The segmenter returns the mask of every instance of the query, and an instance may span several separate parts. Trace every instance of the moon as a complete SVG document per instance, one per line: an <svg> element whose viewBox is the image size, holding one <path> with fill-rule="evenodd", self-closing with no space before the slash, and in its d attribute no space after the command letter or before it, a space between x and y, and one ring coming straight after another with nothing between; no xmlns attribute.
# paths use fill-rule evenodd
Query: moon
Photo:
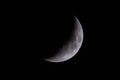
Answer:
<svg viewBox="0 0 120 80"><path fill-rule="evenodd" d="M55 62L53 63L63 62L68 60L75 56L78 52L81 47L81 46L83 42L83 30L81 25L78 19L76 19L78 18L74 16L74 22L75 20L74 28L73 32L70 38L67 42L67 43L63 45L63 47L57 52L59 53L57 53L53 56L49 58L44 59L49 62Z"/></svg>

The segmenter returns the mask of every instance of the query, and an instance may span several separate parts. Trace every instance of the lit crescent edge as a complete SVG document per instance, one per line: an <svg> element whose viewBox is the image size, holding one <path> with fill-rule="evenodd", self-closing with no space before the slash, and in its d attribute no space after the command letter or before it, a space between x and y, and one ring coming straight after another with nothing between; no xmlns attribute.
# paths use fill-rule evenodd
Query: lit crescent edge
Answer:
<svg viewBox="0 0 120 80"><path fill-rule="evenodd" d="M52 57L45 59L46 61L51 62L57 62L55 63L59 62L63 62L68 60L75 56L81 47L83 40L83 30L81 25L78 19L74 16L75 20L75 28L72 36L68 42L64 45L62 49L60 49L60 50L57 54Z"/></svg>

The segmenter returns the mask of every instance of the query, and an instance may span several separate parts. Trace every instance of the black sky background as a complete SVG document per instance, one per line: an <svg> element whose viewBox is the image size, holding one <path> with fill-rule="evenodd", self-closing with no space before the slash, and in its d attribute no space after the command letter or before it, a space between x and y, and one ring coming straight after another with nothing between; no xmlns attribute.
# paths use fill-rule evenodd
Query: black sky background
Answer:
<svg viewBox="0 0 120 80"><path fill-rule="evenodd" d="M13 53L7 55L7 57L12 56L12 58L10 58L8 62L9 68L11 67L15 69L15 72L20 72L21 74L32 75L38 76L42 74L47 75L52 75L61 73L64 74L74 74L74 73L82 75L87 75L91 69L91 67L94 68L95 63L98 63L95 60L96 53L95 49L96 43L96 38L95 31L96 33L98 29L99 28L95 26L98 26L96 17L98 17L98 13L95 7L90 6L86 6L87 4L85 3L81 4L83 3L76 2L76 5L73 4L67 5L68 4L62 5L63 4L57 5L58 4L41 6L40 4L38 5L32 5L26 6L28 5L21 6L17 6L17 3L16 5L17 7L11 5L11 7L6 7L8 8L4 10L7 11L4 13L6 22L9 22L5 25L10 25L13 27L9 27L4 30L8 31L7 37L9 41L5 43L10 46L8 46L10 52L12 52ZM69 60L62 63L51 63L41 59L47 56L51 56L48 54L52 54L56 53L69 38L71 34L74 25L73 16L76 16L79 20L82 26L84 34L84 37L82 46L78 53L72 58Z"/></svg>
<svg viewBox="0 0 120 80"><path fill-rule="evenodd" d="M33 34L35 42L36 43L32 43L35 45L34 49L30 49L34 51L30 54L31 60L28 60L29 64L28 65L32 66L32 70L36 72L36 74L40 72L40 73L44 73L49 75L50 73L53 74L61 73L66 74L71 73L86 74L90 68L92 61L91 63L93 56L90 55L94 54L92 47L93 48L95 44L94 43L96 42L92 42L94 39L94 33L92 29L95 27L96 27L96 14L93 8L89 7L87 7L84 5L80 5L72 6L72 5L69 7L63 7L59 6L55 7L48 7L44 8L39 11L37 11L37 13L34 18L36 19L35 22L37 27L33 29L37 35L35 36ZM57 49L61 47L62 45L70 35L70 33L73 27L73 23L72 23L71 19L73 15L77 17L80 21L83 28L84 34L84 40L81 48L76 56L75 56L71 59L62 63L53 63L47 62L41 59L40 57L47 56L44 54L51 53L55 53ZM36 38L36 37L37 37L37 41ZM58 46L59 45L61 46ZM32 54L33 53L35 54Z"/></svg>
<svg viewBox="0 0 120 80"><path fill-rule="evenodd" d="M88 78L92 77L92 79L96 77L97 75L97 78L105 77L109 78L112 73L112 75L118 72L112 72L113 69L113 71L117 71L119 70L115 70L117 66L115 66L120 64L116 62L120 59L118 58L119 52L117 52L117 46L116 46L119 35L119 26L115 24L118 23L116 18L118 18L119 10L117 4L113 4L115 3L111 1L86 1L84 0L66 2L53 1L53 2L50 0L50 2L35 2L31 1L27 2L19 2L5 1L5 3L1 3L1 25L0 29L1 33L1 59L1 65L3 72L1 71L4 76L5 73L5 78L16 78L14 77L21 78L26 77L27 79L29 78L35 80L35 78L40 79L46 79L44 78L53 79L58 79L62 78L63 79L67 78L74 77L73 80L75 80L75 78L81 79L81 77L84 78ZM69 60L62 63L51 63L46 61L41 58L48 57L52 54L56 53L69 38L73 29L74 21L72 21L72 17L73 15L77 17L79 20L82 26L84 34L84 37L82 46L78 53L72 58Z"/></svg>
<svg viewBox="0 0 120 80"><path fill-rule="evenodd" d="M89 48L88 50L89 44L89 32L88 27L94 27L94 18L93 14L88 11L90 9L79 7L80 6L70 7L65 7L58 6L54 7L47 7L41 8L41 6L39 10L39 7L35 9L36 8L31 9L30 7L19 8L19 7L12 10L10 10L11 13L16 20L17 20L15 24L19 26L19 29L17 26L18 32L16 33L20 32L19 35L21 40L20 42L22 43L19 43L21 48L20 52L24 52L17 57L22 57L25 65L28 66L34 70L34 68L39 71L39 69L45 72L56 72L69 70L69 69L74 71L74 69L76 70L78 69L79 71L78 67L87 67L89 59ZM43 60L40 58L46 57L46 54L50 54L56 53L56 52L67 40L70 37L71 31L74 25L74 22L72 21L72 17L75 16L80 20L84 33L84 40L81 48L77 55L71 59L65 62L61 63L50 63ZM15 13L14 13L11 11L15 11ZM49 56L51 55L47 55ZM14 22L14 19L13 20Z"/></svg>

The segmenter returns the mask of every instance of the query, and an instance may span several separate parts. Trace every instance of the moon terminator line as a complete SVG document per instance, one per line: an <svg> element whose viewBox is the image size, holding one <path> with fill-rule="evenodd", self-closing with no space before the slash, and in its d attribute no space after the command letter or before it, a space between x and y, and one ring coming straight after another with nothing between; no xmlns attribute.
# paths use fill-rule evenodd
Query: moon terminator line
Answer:
<svg viewBox="0 0 120 80"><path fill-rule="evenodd" d="M74 16L75 23L74 28L74 30L70 38L66 44L61 48L63 49L60 49L58 53L57 53L53 56L49 58L43 59L49 62L57 62L55 63L59 62L63 62L68 60L75 56L81 47L83 40L83 30L81 25L78 19Z"/></svg>

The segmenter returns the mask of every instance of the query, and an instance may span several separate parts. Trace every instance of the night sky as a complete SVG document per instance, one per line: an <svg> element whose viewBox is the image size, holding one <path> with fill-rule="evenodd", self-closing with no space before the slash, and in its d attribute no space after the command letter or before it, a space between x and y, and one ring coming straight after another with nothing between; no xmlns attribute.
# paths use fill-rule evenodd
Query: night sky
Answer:
<svg viewBox="0 0 120 80"><path fill-rule="evenodd" d="M70 72L75 73L85 74L88 70L91 63L91 59L93 58L92 53L94 53L93 47L94 47L94 30L92 29L96 27L96 13L94 8L81 4L76 4L75 6L73 5L68 5L70 6L65 5L65 7L61 5L57 5L45 7L38 5L27 7L29 6L21 7L16 7L8 9L7 12L9 12L9 15L6 14L6 19L11 22L8 24L13 26L12 27L5 30L9 31L8 38L10 43L12 49L9 50L13 52L13 53L8 55L8 57L11 56L13 57L10 65L11 65L12 68L12 64L16 66L13 68L15 68L21 72L23 72L26 74L31 74L38 75L41 73L45 73L45 75L53 73L53 74L60 73L62 72L66 74ZM73 16L76 16L82 25L84 37L82 45L78 53L72 58L64 62L56 63L47 62L42 58L49 57L57 52L69 39L72 33L74 27L74 23Z"/></svg>
<svg viewBox="0 0 120 80"><path fill-rule="evenodd" d="M95 27L95 13L93 13L91 9L91 11L89 11L89 8L84 7L84 8L78 5L79 6L74 7L70 7L64 8L60 7L54 8L55 7L45 8L46 9L42 13L38 11L37 15L35 15L35 19L33 25L35 26L36 24L36 27L32 28L32 30L34 30L33 40L32 45L34 45L30 50L31 55L29 56L31 57L30 64L35 70L37 72L53 73L66 72L66 73L70 71L77 72L86 72L90 63L90 56L89 58L90 52L90 47L92 47L90 43L90 39L92 41L93 38L89 36L92 33L89 33L89 27ZM83 28L84 36L84 38L82 46L78 53L71 59L62 63L51 63L43 60L42 58L51 56L51 55L56 53L62 46L67 40L69 38L73 28L74 22L72 19L75 15L79 20ZM33 70L34 72L34 69Z"/></svg>
<svg viewBox="0 0 120 80"><path fill-rule="evenodd" d="M117 22L119 7L115 4L114 6L113 0L111 3L107 1L89 1L81 0L77 1L59 2L58 0L54 1L49 0L42 3L42 1L36 2L30 1L26 2L20 1L19 2L5 1L5 3L1 3L1 25L0 29L1 33L1 64L3 72L1 70L2 75L6 74L4 78L8 78L12 77L12 79L16 77L18 78L27 79L29 78L33 80L44 80L45 78L59 80L57 79L64 80L65 78L69 78L73 80L81 79L81 77L85 79L86 78L90 79L90 77L95 78L95 77L100 78L104 76L108 78L112 76L107 74L111 74L119 75L111 70L118 71L116 67L118 67L119 59L115 57L119 55L116 44L117 45L119 41L117 42L119 34ZM84 36L82 45L80 49L76 55L72 58L64 62L57 63L53 63L45 61L44 58L50 57L58 52L69 39L73 31L74 25L74 21L73 16L76 16L82 25L83 31Z"/></svg>

